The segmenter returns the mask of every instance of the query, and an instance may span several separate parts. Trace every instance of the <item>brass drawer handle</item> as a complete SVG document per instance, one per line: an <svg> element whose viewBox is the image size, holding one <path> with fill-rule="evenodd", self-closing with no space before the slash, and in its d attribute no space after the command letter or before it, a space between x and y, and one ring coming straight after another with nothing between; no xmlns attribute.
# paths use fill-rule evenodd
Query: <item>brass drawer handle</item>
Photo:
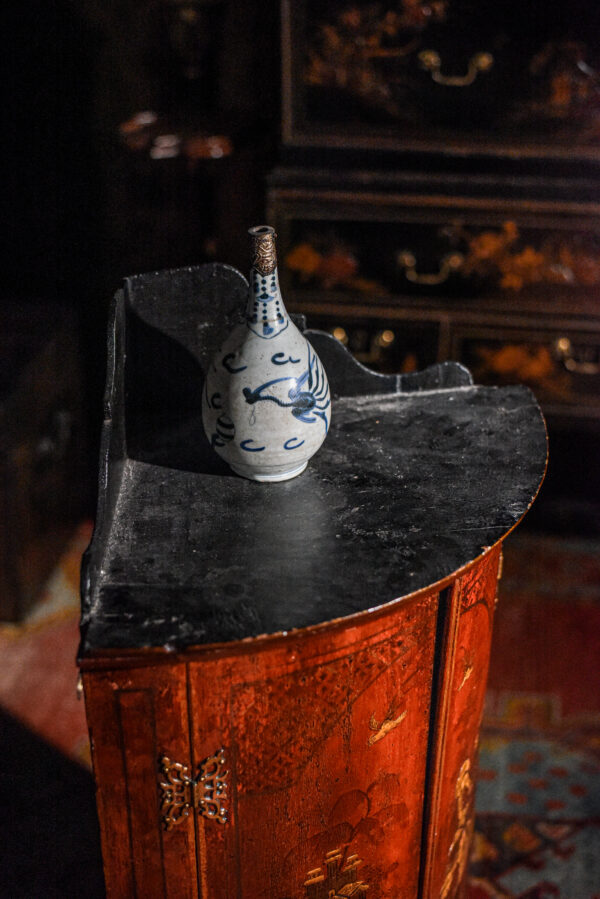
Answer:
<svg viewBox="0 0 600 899"><path fill-rule="evenodd" d="M595 362L587 361L580 361L574 358L572 342L569 338L564 336L557 339L554 343L554 351L557 358L568 371L573 373L585 375L596 375L600 373L600 364Z"/></svg>
<svg viewBox="0 0 600 899"><path fill-rule="evenodd" d="M418 284L432 286L440 285L447 281L450 275L460 270L465 260L464 254L454 252L446 255L442 258L439 271L437 273L425 274L419 274L416 269L416 259L413 253L409 250L403 250L398 253L396 259L398 266L404 269L404 274L407 279L413 283Z"/></svg>
<svg viewBox="0 0 600 899"><path fill-rule="evenodd" d="M161 797L161 808L162 820L166 830L170 830L189 816L191 811L195 810L202 816L225 824L229 816L226 806L228 786L227 781L228 772L224 770L225 760L225 751L221 749L214 755L201 762L199 775L195 780L190 776L189 767L178 762L174 762L167 756L163 756L160 761L160 771L163 777L159 782Z"/></svg>
<svg viewBox="0 0 600 899"><path fill-rule="evenodd" d="M462 76L444 76L441 72L442 61L436 50L429 49L419 52L418 57L421 68L431 73L432 80L438 84L454 87L463 87L471 85L476 79L479 73L488 72L494 66L494 56L488 52L480 52L474 55L469 61L467 73Z"/></svg>

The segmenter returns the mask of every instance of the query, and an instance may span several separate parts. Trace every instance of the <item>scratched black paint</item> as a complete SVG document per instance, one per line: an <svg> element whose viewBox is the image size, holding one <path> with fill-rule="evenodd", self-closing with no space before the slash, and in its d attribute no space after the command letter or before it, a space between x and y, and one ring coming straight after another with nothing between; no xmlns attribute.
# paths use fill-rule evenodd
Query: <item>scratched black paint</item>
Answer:
<svg viewBox="0 0 600 899"><path fill-rule="evenodd" d="M335 400L329 437L302 477L276 485L257 484L233 475L209 447L199 418L203 373L213 353L244 307L246 284L241 274L225 266L207 266L129 278L116 299L111 333L97 528L83 566L82 656L103 648L178 647L233 640L313 625L382 604L440 580L472 560L506 533L525 514L544 474L547 434L534 396L525 387L474 387L467 370L451 362L415 375L377 375L363 368L332 338L318 332L306 332L325 366Z"/></svg>

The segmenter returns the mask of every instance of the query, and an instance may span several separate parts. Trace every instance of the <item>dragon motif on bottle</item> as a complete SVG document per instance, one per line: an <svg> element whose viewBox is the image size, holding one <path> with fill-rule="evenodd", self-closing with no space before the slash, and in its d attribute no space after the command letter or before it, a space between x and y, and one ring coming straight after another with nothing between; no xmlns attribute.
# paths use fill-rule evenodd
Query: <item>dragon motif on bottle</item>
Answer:
<svg viewBox="0 0 600 899"><path fill-rule="evenodd" d="M314 423L319 419L323 421L327 432L329 426L328 413L331 401L328 383L321 363L309 344L307 367L299 377L289 376L272 379L253 389L249 387L243 388L243 394L248 404L253 405L260 402L272 402L283 408L289 408L293 416L304 423ZM282 385L291 382L285 398L277 393L278 385Z"/></svg>

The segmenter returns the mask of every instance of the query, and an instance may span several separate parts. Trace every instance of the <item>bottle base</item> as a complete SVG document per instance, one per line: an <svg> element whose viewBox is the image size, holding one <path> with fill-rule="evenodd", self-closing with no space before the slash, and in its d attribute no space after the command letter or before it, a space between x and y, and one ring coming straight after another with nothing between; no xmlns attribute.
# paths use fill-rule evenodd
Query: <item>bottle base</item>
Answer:
<svg viewBox="0 0 600 899"><path fill-rule="evenodd" d="M257 470L251 466L235 465L230 463L231 469L237 474L247 479L259 482L268 483L272 483L279 482L291 479L301 474L307 468L308 460L294 468L270 473Z"/></svg>

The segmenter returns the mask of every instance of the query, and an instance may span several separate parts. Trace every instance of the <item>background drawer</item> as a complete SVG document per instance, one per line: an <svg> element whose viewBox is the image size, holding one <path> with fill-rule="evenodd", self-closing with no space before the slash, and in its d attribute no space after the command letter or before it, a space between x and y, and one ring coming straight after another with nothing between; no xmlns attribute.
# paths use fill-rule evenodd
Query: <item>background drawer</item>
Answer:
<svg viewBox="0 0 600 899"><path fill-rule="evenodd" d="M600 413L600 332L538 329L496 329L457 327L451 337L451 354L469 367L477 383L491 383L495 384L524 383L529 385L548 414L568 415L583 419L597 417Z"/></svg>
<svg viewBox="0 0 600 899"><path fill-rule="evenodd" d="M516 209L495 208L492 199L478 210L459 203L450 208L429 207L424 198L422 209L408 208L399 197L397 206L365 202L365 208L351 207L342 199L336 208L313 199L314 209L320 211L316 220L287 209L281 232L281 253L286 293L300 303L305 295L319 291L325 298L331 296L380 303L398 297L463 299L501 297L509 301L522 298L546 301L554 306L570 297L581 297L600 284L600 220L597 216L531 213L524 205Z"/></svg>
<svg viewBox="0 0 600 899"><path fill-rule="evenodd" d="M597 4L584 0L571 4L561 0L552 5L529 2L524 10L520 4L462 0L374 4L366 0L302 0L298 2L283 2L284 141L293 145L426 149L446 154L463 151L465 143L484 152L567 158L596 158L600 104L597 92L600 20Z"/></svg>

